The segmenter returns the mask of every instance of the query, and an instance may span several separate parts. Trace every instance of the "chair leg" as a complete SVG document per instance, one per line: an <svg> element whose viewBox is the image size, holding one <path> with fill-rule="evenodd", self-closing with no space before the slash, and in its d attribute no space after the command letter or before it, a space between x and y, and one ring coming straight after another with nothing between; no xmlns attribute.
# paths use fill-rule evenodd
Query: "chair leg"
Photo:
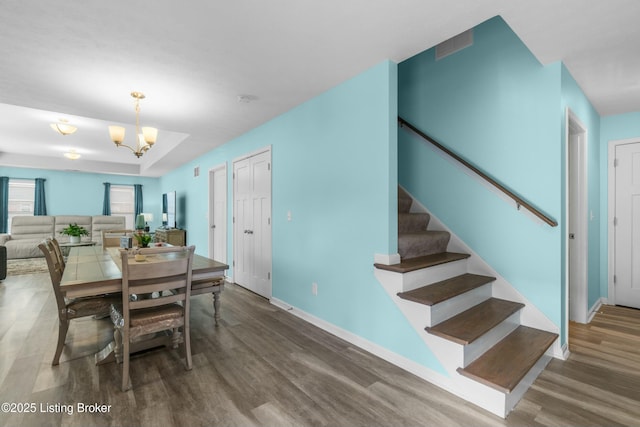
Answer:
<svg viewBox="0 0 640 427"><path fill-rule="evenodd" d="M190 340L190 330L188 323L183 327L184 340L184 344L186 363L186 369L191 371L192 367L192 360Z"/></svg>
<svg viewBox="0 0 640 427"><path fill-rule="evenodd" d="M117 364L121 364L123 360L122 357L123 352L122 345L122 332L120 328L114 328L114 343L115 341L114 351Z"/></svg>
<svg viewBox="0 0 640 427"><path fill-rule="evenodd" d="M131 387L131 383L129 378L129 374L130 354L129 355L130 348L130 344L127 336L123 341L123 346L122 357L123 361L122 365L122 384L121 388L123 392L128 391Z"/></svg>
<svg viewBox="0 0 640 427"><path fill-rule="evenodd" d="M63 320L59 319L59 326L58 339L56 351L52 362L52 366L58 365L60 356L65 343L67 333L69 326L69 320Z"/></svg>

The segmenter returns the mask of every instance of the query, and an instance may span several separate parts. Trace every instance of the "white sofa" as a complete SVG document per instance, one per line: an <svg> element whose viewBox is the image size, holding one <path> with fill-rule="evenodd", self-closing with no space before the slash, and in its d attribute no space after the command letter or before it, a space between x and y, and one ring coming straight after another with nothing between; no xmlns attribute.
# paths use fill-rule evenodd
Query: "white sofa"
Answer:
<svg viewBox="0 0 640 427"><path fill-rule="evenodd" d="M97 244L101 243L101 230L120 229L125 229L125 216L118 216L60 215L58 216L13 216L9 234L0 234L0 246L6 246L8 259L40 257L44 255L37 246L43 239L49 237L54 237L62 243L69 242L69 236L60 234L61 230L74 222L88 230L90 236L83 236L81 241L93 241Z"/></svg>

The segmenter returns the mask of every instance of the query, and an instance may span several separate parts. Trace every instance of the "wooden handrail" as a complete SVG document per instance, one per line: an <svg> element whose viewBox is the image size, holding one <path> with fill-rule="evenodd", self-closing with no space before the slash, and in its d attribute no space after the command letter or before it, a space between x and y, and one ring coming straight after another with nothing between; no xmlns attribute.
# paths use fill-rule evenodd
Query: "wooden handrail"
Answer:
<svg viewBox="0 0 640 427"><path fill-rule="evenodd" d="M556 227L559 224L553 219L548 216L495 180L482 171L465 159L441 144L402 118L398 116L398 122L401 127L406 127L442 151L492 185L514 201L518 210L523 207L529 211L538 218L552 227Z"/></svg>

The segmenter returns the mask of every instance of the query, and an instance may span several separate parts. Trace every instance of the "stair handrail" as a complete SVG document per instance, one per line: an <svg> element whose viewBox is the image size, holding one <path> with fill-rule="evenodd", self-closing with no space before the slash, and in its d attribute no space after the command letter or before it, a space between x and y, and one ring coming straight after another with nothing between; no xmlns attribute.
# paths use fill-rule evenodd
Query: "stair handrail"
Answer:
<svg viewBox="0 0 640 427"><path fill-rule="evenodd" d="M559 224L553 219L507 188L485 173L477 167L453 151L446 147L399 116L398 121L400 127L406 127L437 148L473 172L513 200L516 204L518 211L522 206L538 218L552 227L555 227Z"/></svg>

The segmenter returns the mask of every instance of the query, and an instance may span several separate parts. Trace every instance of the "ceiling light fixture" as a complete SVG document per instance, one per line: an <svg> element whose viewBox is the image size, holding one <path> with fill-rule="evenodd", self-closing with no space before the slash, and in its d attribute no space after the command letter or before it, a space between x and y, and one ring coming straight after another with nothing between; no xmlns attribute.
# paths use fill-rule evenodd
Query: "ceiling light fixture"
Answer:
<svg viewBox="0 0 640 427"><path fill-rule="evenodd" d="M51 128L63 136L72 134L77 131L77 127L68 124L68 120L64 119L59 119L59 123L52 123L50 124Z"/></svg>
<svg viewBox="0 0 640 427"><path fill-rule="evenodd" d="M145 127L140 128L139 123L139 100L146 98L143 93L135 91L130 94L135 99L134 103L136 116L136 144L135 148L132 147L123 143L125 135L125 129L120 126L109 126L109 131L111 139L117 147L124 147L128 148L139 158L152 147L157 140L157 128Z"/></svg>
<svg viewBox="0 0 640 427"><path fill-rule="evenodd" d="M72 148L69 152L65 152L64 155L67 158L71 160L76 160L80 158L82 156L73 149Z"/></svg>

